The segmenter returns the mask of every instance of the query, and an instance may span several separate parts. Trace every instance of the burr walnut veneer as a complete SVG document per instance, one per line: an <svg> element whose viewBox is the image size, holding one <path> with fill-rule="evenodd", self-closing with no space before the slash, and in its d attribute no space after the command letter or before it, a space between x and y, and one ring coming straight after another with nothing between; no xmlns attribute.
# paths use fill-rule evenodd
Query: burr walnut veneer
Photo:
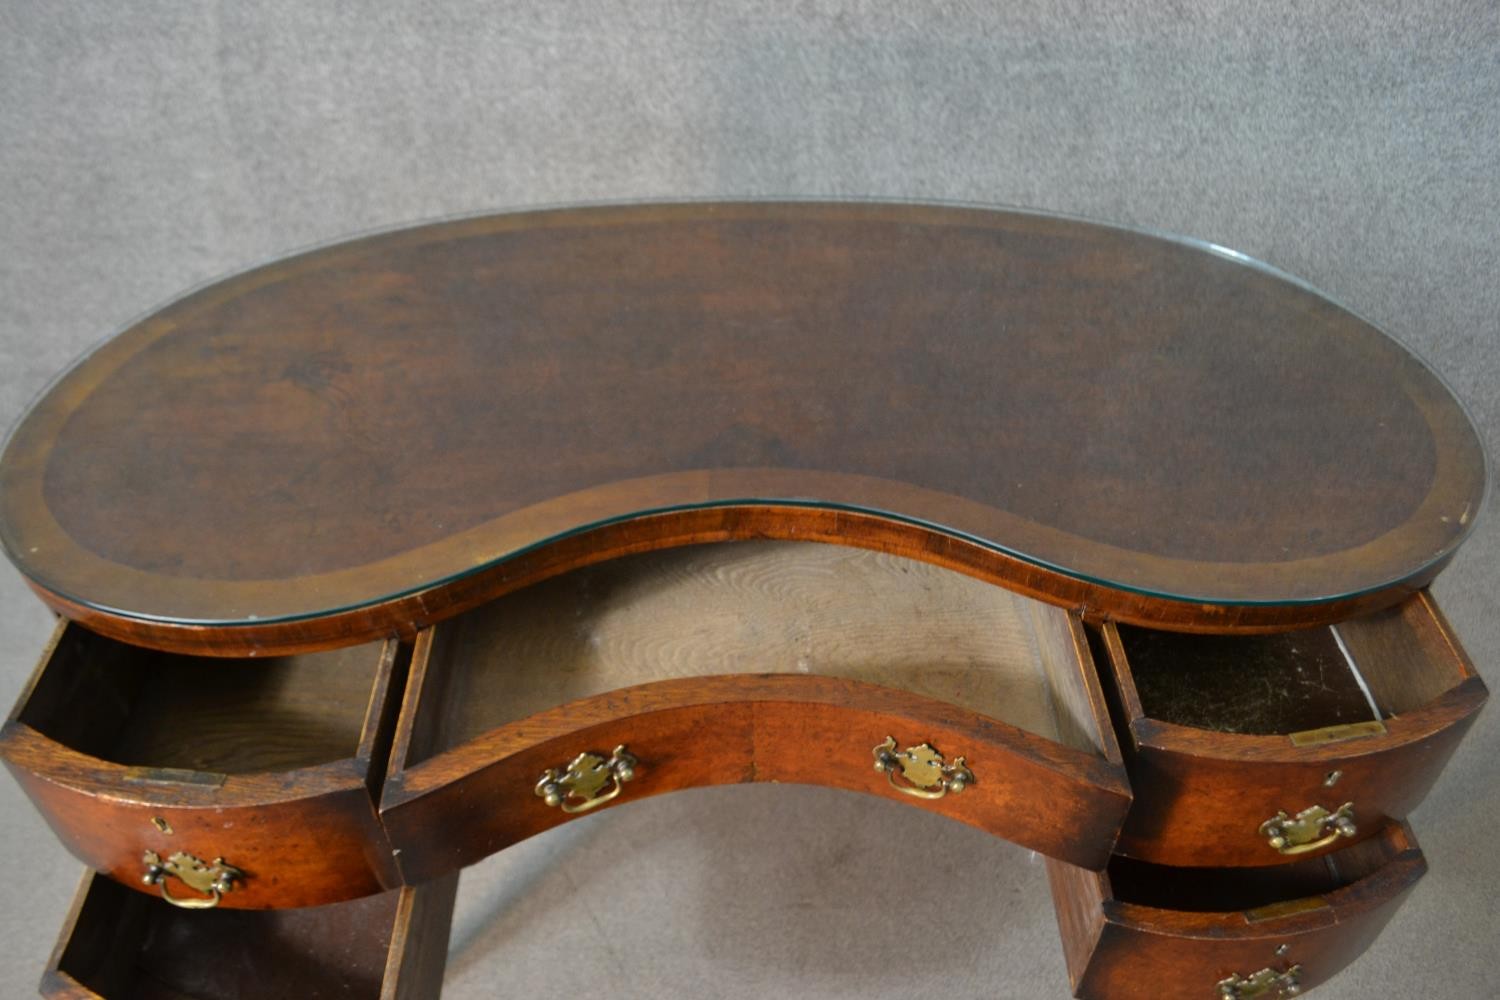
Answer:
<svg viewBox="0 0 1500 1000"><path fill-rule="evenodd" d="M0 754L89 876L42 984L49 996L227 996L286 991L287 975L343 996L432 996L458 869L581 813L690 786L781 780L854 789L942 813L1047 855L1073 987L1086 997L1275 997L1320 983L1365 949L1425 867L1404 818L1436 779L1487 692L1426 589L1471 529L1484 494L1484 461L1470 421L1437 377L1383 333L1289 277L1219 247L1043 215L930 205L738 203L581 208L475 218L384 233L300 254L199 289L132 325L65 372L16 426L0 455L0 544L63 622L0 735Z"/></svg>

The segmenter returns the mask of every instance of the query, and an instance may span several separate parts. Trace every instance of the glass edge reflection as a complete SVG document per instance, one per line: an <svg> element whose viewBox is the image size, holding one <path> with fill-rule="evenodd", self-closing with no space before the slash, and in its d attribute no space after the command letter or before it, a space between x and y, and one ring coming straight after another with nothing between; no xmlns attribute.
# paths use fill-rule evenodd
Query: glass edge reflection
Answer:
<svg viewBox="0 0 1500 1000"><path fill-rule="evenodd" d="M1128 585L1106 578L1078 572L1017 551L987 539L937 523L883 509L802 498L768 498L743 497L698 504L672 505L642 510L577 526L459 572L355 603L303 613L236 619L201 619L144 614L76 598L28 575L38 586L89 609L115 617L145 623L187 627L252 628L308 621L358 611L405 598L422 591L456 583L570 538L602 528L652 516L698 510L727 509L746 506L813 507L879 517L971 543L1068 578L1124 593L1177 602L1224 607L1306 607L1352 599L1395 587L1450 559L1472 530L1477 517L1470 522L1465 531L1437 555L1403 576L1351 591L1306 598L1250 600L1183 594Z"/></svg>

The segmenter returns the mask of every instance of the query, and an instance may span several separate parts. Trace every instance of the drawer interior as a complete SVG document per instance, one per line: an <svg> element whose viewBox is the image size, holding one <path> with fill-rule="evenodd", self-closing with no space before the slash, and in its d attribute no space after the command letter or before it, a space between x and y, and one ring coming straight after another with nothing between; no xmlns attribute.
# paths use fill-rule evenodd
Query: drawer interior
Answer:
<svg viewBox="0 0 1500 1000"><path fill-rule="evenodd" d="M457 875L434 882L326 906L278 910L183 910L97 875L86 876L42 982L42 994L60 997L95 996L113 1000L246 1000L263 997L376 998L428 998L438 995Z"/></svg>
<svg viewBox="0 0 1500 1000"><path fill-rule="evenodd" d="M1119 642L1143 713L1150 718L1189 727L1241 734L1283 734L1390 718L1420 708L1472 675L1423 595L1397 607L1336 625L1282 633L1246 636L1179 634L1118 625Z"/></svg>
<svg viewBox="0 0 1500 1000"><path fill-rule="evenodd" d="M267 996L379 997L399 892L390 892L335 905L300 909L255 911L232 910L186 911L96 876L85 897L71 937L59 956L58 970L104 997L128 997L138 1000Z"/></svg>
<svg viewBox="0 0 1500 1000"><path fill-rule="evenodd" d="M268 658L223 659L167 654L130 646L69 625L63 631L16 719L71 749L122 765L195 770L229 774L284 771L355 757L361 746L378 680L382 678L382 642L317 653Z"/></svg>
<svg viewBox="0 0 1500 1000"><path fill-rule="evenodd" d="M1378 836L1324 856L1263 868L1182 868L1151 863L1116 855L1111 859L1107 873L1114 900L1161 909L1194 912L1252 911L1296 900L1327 895L1362 880L1392 861L1406 845L1395 829L1387 836Z"/></svg>
<svg viewBox="0 0 1500 1000"><path fill-rule="evenodd" d="M1106 753L1066 613L941 567L872 551L818 543L748 541L683 547L634 555L573 571L502 598L435 627L423 695L413 723L407 766L537 712L625 687L670 679L737 674L808 674L869 682L950 703L1096 755Z"/></svg>

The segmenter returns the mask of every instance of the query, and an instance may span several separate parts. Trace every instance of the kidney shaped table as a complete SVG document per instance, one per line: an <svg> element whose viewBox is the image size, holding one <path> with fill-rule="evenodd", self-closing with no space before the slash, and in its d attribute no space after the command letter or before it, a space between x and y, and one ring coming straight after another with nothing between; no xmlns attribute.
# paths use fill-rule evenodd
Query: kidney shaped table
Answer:
<svg viewBox="0 0 1500 1000"><path fill-rule="evenodd" d="M855 789L942 814L1046 854L1072 986L1080 997L1276 997L1306 991L1361 954L1426 867L1405 817L1432 785L1487 693L1426 588L1470 531L1484 493L1484 461L1474 428L1441 380L1386 335L1288 276L1211 245L1038 214L885 203L731 203L595 207L495 215L387 232L300 254L196 290L128 328L63 373L18 424L0 457L0 542L61 624L0 736L0 753L64 844L91 868L42 982L48 996L436 995L458 870L578 815L686 787L774 780Z"/></svg>

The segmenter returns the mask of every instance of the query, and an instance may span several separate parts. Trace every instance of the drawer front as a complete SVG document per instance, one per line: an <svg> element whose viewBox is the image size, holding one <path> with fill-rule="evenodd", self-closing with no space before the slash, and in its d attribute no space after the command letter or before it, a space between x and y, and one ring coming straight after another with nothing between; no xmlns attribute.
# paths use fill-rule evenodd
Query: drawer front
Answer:
<svg viewBox="0 0 1500 1000"><path fill-rule="evenodd" d="M747 781L797 782L861 791L946 815L1042 852L1095 868L1105 865L1129 803L1128 785L1081 619L934 566L833 545L761 542L653 551L564 574L418 635L380 808L407 879L426 878L476 860L581 811L682 788ZM628 760L626 780L611 777ZM436 844L434 830L453 841Z"/></svg>
<svg viewBox="0 0 1500 1000"><path fill-rule="evenodd" d="M1120 907L1106 924L1081 981L1075 985L1075 996L1087 1000L1223 1000L1222 982L1234 984L1243 992L1228 996L1258 996L1265 1000L1296 995L1278 984L1295 983L1298 992L1306 992L1338 973L1367 950L1408 894L1404 890L1366 910L1330 924L1316 921L1274 920L1225 929L1223 938L1150 927L1137 922L1126 907Z"/></svg>
<svg viewBox="0 0 1500 1000"><path fill-rule="evenodd" d="M53 1000L122 1000L145 997L191 997L208 1000L254 997L344 997L350 1000L433 1000L441 989L457 876L335 905L300 910L184 912L161 901L130 892L92 872L83 881L40 984L40 994Z"/></svg>
<svg viewBox="0 0 1500 1000"><path fill-rule="evenodd" d="M942 703L870 684L823 677L755 675L670 681L627 689L547 711L396 773L388 780L381 813L407 882L430 878L473 862L571 818L536 794L541 776L586 752L605 757L622 745L637 763L614 801L627 802L682 788L752 781L795 782L858 790L940 813L1039 851L1098 869L1106 862L1130 800L1121 766ZM930 765L943 779L924 787L909 780L901 761L926 757L923 745L942 758ZM895 767L877 772L875 765L888 737ZM952 779L962 767L969 776L957 790ZM598 795L610 795L616 786L607 783Z"/></svg>
<svg viewBox="0 0 1500 1000"><path fill-rule="evenodd" d="M1106 865L1131 798L1122 767L998 721L898 692L836 680L809 691L796 701L768 701L755 705L756 780L805 783L860 791L899 803L925 808L1048 856L1094 870ZM919 781L953 773L960 758L967 775L959 791L950 779L922 789L906 777L909 769L918 773ZM876 750L891 741L884 755L900 754L894 767L878 770L873 765ZM923 761L941 755L925 768L932 774L921 779Z"/></svg>
<svg viewBox="0 0 1500 1000"><path fill-rule="evenodd" d="M12 742L6 763L66 848L90 867L140 891L189 900L213 899L212 891L201 891L168 869L151 886L142 881L148 873L147 851L164 861L180 853L212 865L217 858L237 870L215 905L229 909L261 909L317 905L366 895L400 884L365 784L350 775L302 773L306 795L277 794L264 779L255 781L230 776L220 788L134 784L115 773L66 781L41 776L24 766L29 756Z"/></svg>
<svg viewBox="0 0 1500 1000"><path fill-rule="evenodd" d="M1381 734L1297 747L1283 737L1252 737L1203 734L1145 719L1134 723L1126 759L1136 796L1116 852L1161 864L1192 866L1254 866L1282 864L1291 857L1331 851L1373 835L1392 820L1404 819L1433 786L1487 696L1482 683L1474 677L1423 710L1387 721ZM1280 817L1293 822L1301 815L1304 844L1287 843L1280 848L1271 842L1288 824L1266 825ZM1320 807L1327 817L1304 811Z"/></svg>
<svg viewBox="0 0 1500 1000"><path fill-rule="evenodd" d="M1426 870L1425 860L1404 825L1381 830L1381 841L1353 849L1371 856L1370 848L1378 848L1384 860L1353 881L1313 887L1308 872L1322 870L1323 861L1301 866L1302 875L1281 874L1274 880L1236 878L1242 893L1246 885L1261 886L1251 908L1237 911L1214 908L1214 874L1186 878L1184 869L1156 869L1151 905L1117 899L1109 877L1049 860L1047 864L1070 978L1077 997L1087 1000L1217 1000L1258 997L1262 1000L1293 996L1321 984L1359 957L1373 942ZM1281 900L1271 885L1291 894ZM1346 857L1333 864L1357 864Z"/></svg>
<svg viewBox="0 0 1500 1000"><path fill-rule="evenodd" d="M641 712L592 724L582 718L570 726L561 713L547 713L435 758L387 781L380 815L395 851L402 879L409 884L436 878L477 861L598 807L581 807L592 800L609 809L677 789L753 781L749 708L738 703L678 706L640 705ZM594 753L605 759L622 745L636 762L628 781L613 780L589 800L572 795L553 807L537 794L538 783L546 772L563 770L582 753ZM619 693L618 708L632 706L631 692Z"/></svg>

